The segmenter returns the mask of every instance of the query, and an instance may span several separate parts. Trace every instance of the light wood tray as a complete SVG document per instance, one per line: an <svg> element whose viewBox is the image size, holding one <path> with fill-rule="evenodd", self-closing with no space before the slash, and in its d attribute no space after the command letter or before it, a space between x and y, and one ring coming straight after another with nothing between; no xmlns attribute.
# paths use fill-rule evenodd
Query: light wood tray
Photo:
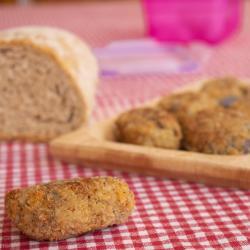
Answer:
<svg viewBox="0 0 250 250"><path fill-rule="evenodd" d="M64 161L78 164L85 163L92 167L100 167L113 170L121 170L129 172L134 172L153 176L173 178L199 182L212 185L232 187L236 187L246 189L250 189L250 155L231 156L219 155L213 155L177 150L169 150L157 148L140 146L115 142L113 133L115 117L113 118L96 124L90 127L84 127L76 131L58 138L50 143L50 151L53 156ZM191 90L199 88L201 84L196 85ZM147 105L154 105L155 101Z"/></svg>

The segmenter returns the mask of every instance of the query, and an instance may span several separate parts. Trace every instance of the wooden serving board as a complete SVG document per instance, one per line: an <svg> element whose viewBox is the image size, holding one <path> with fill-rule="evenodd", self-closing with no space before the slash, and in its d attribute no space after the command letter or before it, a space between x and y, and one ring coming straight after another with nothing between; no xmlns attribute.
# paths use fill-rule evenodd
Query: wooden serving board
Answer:
<svg viewBox="0 0 250 250"><path fill-rule="evenodd" d="M113 119L107 120L96 124L90 127L84 127L76 131L58 138L50 143L50 151L53 156L64 161L78 164L85 163L92 167L100 167L113 170L121 170L129 172L134 172L153 176L173 178L199 182L212 185L242 188L245 189L250 189L250 155L229 156L223 155L213 155L177 150L169 150L157 148L140 146L116 142L113 134L115 117Z"/></svg>

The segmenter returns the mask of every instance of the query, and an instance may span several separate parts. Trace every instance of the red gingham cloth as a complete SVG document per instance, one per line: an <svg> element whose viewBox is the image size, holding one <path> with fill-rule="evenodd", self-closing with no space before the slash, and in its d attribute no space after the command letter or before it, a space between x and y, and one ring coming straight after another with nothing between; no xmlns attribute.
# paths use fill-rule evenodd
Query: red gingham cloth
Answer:
<svg viewBox="0 0 250 250"><path fill-rule="evenodd" d="M62 163L49 156L47 146L42 144L37 145L17 143L7 144L3 142L0 146L0 245L2 249L148 249L250 249L250 191L205 186L200 184L149 177L115 171L93 170L86 167ZM31 185L52 180L94 175L112 175L124 178L136 195L136 209L126 224L86 234L79 237L53 243L30 241L14 227L6 217L4 210L4 196L7 191L15 187ZM249 15L245 15L244 29L219 47L214 47L212 57L209 61L200 71L193 74L167 76L163 75L114 77L102 79L97 96L96 106L93 115L93 120L100 120L154 97L158 96L193 80L214 75L234 74L240 77L250 77L250 24ZM0 28L24 25L39 24L57 26L71 30L87 41L93 46L101 46L113 40L143 37L144 33L142 13L139 4L133 1L94 3L73 5L33 7L24 8L12 7L0 7ZM246 10L250 10L249 4Z"/></svg>

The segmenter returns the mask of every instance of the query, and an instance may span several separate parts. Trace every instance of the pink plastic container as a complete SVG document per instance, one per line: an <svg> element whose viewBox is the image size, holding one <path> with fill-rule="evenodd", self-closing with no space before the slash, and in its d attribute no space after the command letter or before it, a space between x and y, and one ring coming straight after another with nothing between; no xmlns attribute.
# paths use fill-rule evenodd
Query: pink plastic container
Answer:
<svg viewBox="0 0 250 250"><path fill-rule="evenodd" d="M230 35L239 25L240 21L242 0L143 0L144 8L147 22L148 34L153 37L159 40L164 41L185 42L189 42L193 40L202 40L211 43L218 43Z"/></svg>

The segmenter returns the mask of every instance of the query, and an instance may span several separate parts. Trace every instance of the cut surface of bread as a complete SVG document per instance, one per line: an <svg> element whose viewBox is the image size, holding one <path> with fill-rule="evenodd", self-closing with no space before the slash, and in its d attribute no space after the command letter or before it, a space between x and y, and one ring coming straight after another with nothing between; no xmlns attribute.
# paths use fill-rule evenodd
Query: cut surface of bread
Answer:
<svg viewBox="0 0 250 250"><path fill-rule="evenodd" d="M61 30L41 27L25 27L23 28L13 29L0 32L0 138L6 140L14 140L16 139L38 141L47 141L59 135L75 129L81 126L88 119L93 102L95 86L97 81L97 65L94 57L86 46L81 41L71 34Z"/></svg>

